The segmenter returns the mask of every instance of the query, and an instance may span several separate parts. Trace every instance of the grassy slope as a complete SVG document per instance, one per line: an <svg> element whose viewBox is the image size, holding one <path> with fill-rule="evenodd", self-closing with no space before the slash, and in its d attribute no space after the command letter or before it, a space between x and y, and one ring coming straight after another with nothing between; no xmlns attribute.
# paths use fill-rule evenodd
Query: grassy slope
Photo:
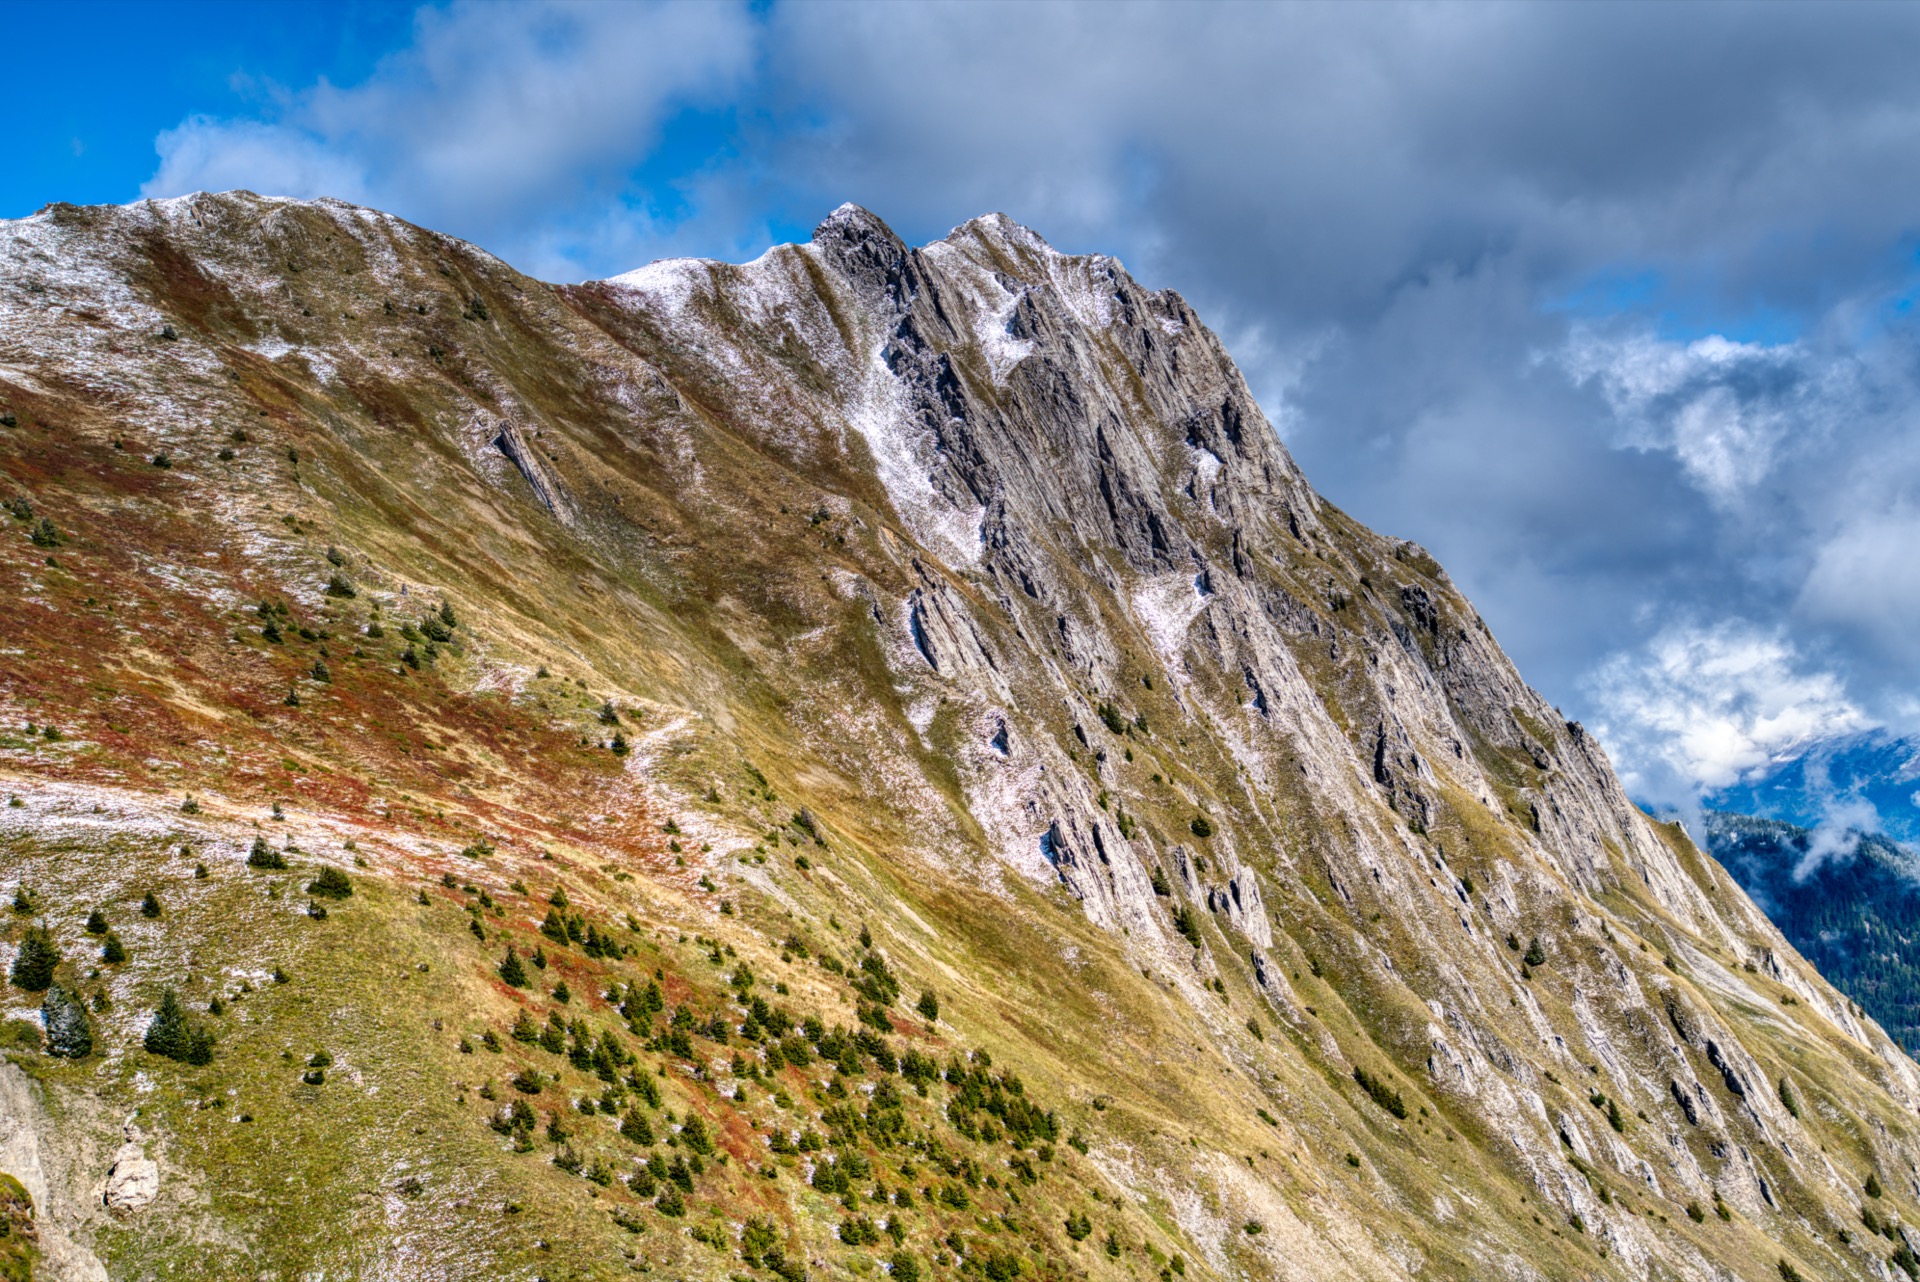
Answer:
<svg viewBox="0 0 1920 1282"><path fill-rule="evenodd" d="M556 973L596 1031L620 1027L601 993L658 974L670 1004L707 1016L728 1006L726 976L743 961L775 1004L852 1028L852 990L818 958L851 962L862 922L902 976L893 1047L987 1051L1091 1149L1057 1143L1028 1186L1006 1165L1014 1149L963 1139L940 1115L945 1086L905 1096L908 1129L980 1165L966 1210L928 1205L924 1189L958 1181L924 1151L868 1146L886 1188L913 1187L904 1243L918 1261L1017 1254L1043 1276L1151 1277L1179 1253L1190 1276L1475 1276L1500 1259L1562 1277L1607 1270L1600 1242L1544 1207L1524 1164L1494 1120L1422 1088L1432 927L1358 884L1345 904L1318 832L1350 821L1293 776L1251 790L1219 738L1183 723L1165 685L1135 696L1159 734L1110 737L1120 802L1162 844L1185 839L1196 809L1230 822L1243 852L1273 851L1274 958L1301 1004L1290 1016L1255 992L1245 946L1201 914L1201 953L1143 970L1065 896L1000 871L984 854L939 745L954 729L936 718L922 747L837 572L901 593L911 582L880 534L887 520L847 459L758 442L661 350L701 472L695 488L675 439L610 422L586 364L552 358L575 305L443 241L418 237L395 315L362 287L371 260L317 219L289 218L273 229L273 255L290 262L274 328L324 351L352 342L400 353L404 378L347 363L332 381L243 349L263 332L257 308L177 255L151 250L146 287L233 375L176 381L195 412L156 419L133 394L14 387L0 468L66 541L36 549L17 520L1 542L5 784L24 804L0 813L6 865L68 950L63 980L111 998L96 1022L103 1054L74 1065L21 1053L73 1130L105 1138L134 1111L166 1162L161 1205L85 1231L115 1275L546 1276L723 1276L743 1270L737 1233L750 1214L771 1216L790 1250L829 1274L869 1271L893 1249L837 1242L846 1207L802 1185L805 1158L772 1158L752 1132L813 1126L833 1103L817 1066L727 1101L712 1063L741 1049L702 1042L695 1062L622 1038L665 1091L655 1122L698 1112L726 1138L682 1221L553 1165L544 1112L605 1084L507 1036L518 1008L545 1017ZM1732 1009L1720 989L1698 988L1802 1084L1817 1142L1853 1170L1875 1165L1874 1125L1905 1127L1839 1069L1872 1079L1879 1067L1814 1019ZM1692 1223L1683 1205L1596 1167L1608 1201L1752 1277L1786 1251L1841 1260L1835 1209L1807 1193L1797 1240L1780 1244L1743 1216ZM580 507L571 526L544 515L520 481L459 443L471 402L522 416ZM568 953L521 994L493 975L505 940L530 953L554 886L635 954L611 964ZM1517 831L1468 798L1449 798L1431 834L1482 885L1533 861ZM170 984L197 1010L223 996L214 1064L189 1069L138 1049L147 1010ZM1554 1027L1571 1025L1579 963L1573 895L1537 928L1570 941L1527 989ZM485 1124L522 1065L559 1073L527 1154ZM1360 660L1299 643L1296 658L1343 722L1368 722ZM1606 908L1660 957L1691 936L1622 872ZM462 623L433 663L408 668L400 631L446 599ZM636 1150L600 1119L565 1114L576 1153L629 1167ZM1331 574L1352 604L1321 610L1329 625L1378 609L1349 568L1331 561L1295 584L1305 602ZM300 889L320 860L349 868L357 893L316 922ZM1479 744L1519 825L1532 766L1513 749ZM1598 1120L1588 1090L1632 1097L1632 1082L1539 1082L1550 1105ZM102 907L132 952L124 967L97 967L80 923ZM286 874L245 868L255 832L299 847ZM1355 1063L1387 1077L1410 1111L1393 1119L1351 1080ZM611 695L636 752L617 758L594 711ZM1517 1002L1481 1015L1521 1044L1533 1025ZM278 646L261 638L260 600L289 603ZM923 986L940 993L943 1021L930 1031L910 1006ZM360 595L325 597L333 546ZM308 1055L332 1054L323 1086L300 1082ZM687 1234L717 1217L729 1230L722 1248ZM819 816L825 846L791 821L803 803ZM1359 561L1382 557L1377 539L1345 530ZM1095 1232L1076 1244L1063 1224L1084 1212ZM149 889L164 906L151 922L134 908Z"/></svg>

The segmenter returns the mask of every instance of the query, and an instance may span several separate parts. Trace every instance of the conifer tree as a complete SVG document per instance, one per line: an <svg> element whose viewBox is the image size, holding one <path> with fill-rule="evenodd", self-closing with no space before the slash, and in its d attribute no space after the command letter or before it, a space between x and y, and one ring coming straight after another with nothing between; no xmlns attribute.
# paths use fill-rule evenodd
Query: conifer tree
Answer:
<svg viewBox="0 0 1920 1282"><path fill-rule="evenodd" d="M152 892L148 891L143 898L140 908L141 915L150 919L157 918L161 915L161 907L156 897Z"/></svg>
<svg viewBox="0 0 1920 1282"><path fill-rule="evenodd" d="M102 910L95 909L90 914L86 922L85 928L88 933L95 935L105 935L110 928Z"/></svg>
<svg viewBox="0 0 1920 1282"><path fill-rule="evenodd" d="M288 866L283 854L269 847L263 836L256 835L247 860L248 866L259 869L276 870L284 869Z"/></svg>
<svg viewBox="0 0 1920 1282"><path fill-rule="evenodd" d="M101 960L108 964L119 964L125 962L127 958L127 953L122 942L115 933L109 932L106 937L101 952Z"/></svg>
<svg viewBox="0 0 1920 1282"><path fill-rule="evenodd" d="M61 954L44 927L29 927L9 972L9 979L12 985L25 991L38 992L47 990L52 982L54 972L61 959Z"/></svg>
<svg viewBox="0 0 1920 1282"><path fill-rule="evenodd" d="M513 946L510 943L503 961L498 969L498 973L503 981L516 988L526 988L530 984L526 970Z"/></svg>
<svg viewBox="0 0 1920 1282"><path fill-rule="evenodd" d="M90 1021L83 1003L60 984L54 983L49 987L40 1011L46 1032L49 1053L63 1058L80 1059L92 1052L92 1035Z"/></svg>
<svg viewBox="0 0 1920 1282"><path fill-rule="evenodd" d="M187 1031L185 1017L174 990L170 988L165 991L160 1005L151 1019L143 1041L146 1050L154 1054L177 1059L184 1049Z"/></svg>
<svg viewBox="0 0 1920 1282"><path fill-rule="evenodd" d="M353 892L351 881L347 874L335 867L327 866L322 869L314 881L307 886L307 893L334 899L343 899L351 896Z"/></svg>

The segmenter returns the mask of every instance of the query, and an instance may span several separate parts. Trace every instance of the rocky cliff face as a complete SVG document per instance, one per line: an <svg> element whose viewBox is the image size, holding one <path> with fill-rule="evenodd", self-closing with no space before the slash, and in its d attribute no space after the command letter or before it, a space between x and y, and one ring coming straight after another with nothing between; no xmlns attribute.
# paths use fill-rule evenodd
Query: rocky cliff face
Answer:
<svg viewBox="0 0 1920 1282"><path fill-rule="evenodd" d="M1369 532L1313 494L1215 338L1175 292L1145 290L1110 258L1067 256L1000 216L916 250L854 206L746 266L675 260L577 288L541 285L464 245L362 209L232 195L43 214L0 227L0 396L15 512L0 720L62 732L0 739L0 764L24 805L0 813L8 867L78 949L82 902L169 875L195 907L149 928L136 970L84 978L108 996L94 1068L32 1060L59 1106L106 1135L160 1072L142 1124L189 1179L143 1215L69 1226L119 1268L191 1230L242 1269L413 1265L438 1277L775 1268L746 1226L777 1224L783 1267L1123 1277L1884 1276L1919 1197L1915 1065L1795 954L1717 865L1629 804L1598 746L1527 687L1439 566L1418 546ZM595 1183L493 1137L470 1094L511 1067L447 1045L560 1007L490 981L502 932L530 951L554 879L639 949L682 1010L705 991L728 1038L672 1047L601 956L572 1007L626 1023L696 1114L728 1136L729 1174L694 1191L719 1229L657 1213L628 1183ZM296 950L324 950L365 1048L343 1158L201 1133L208 1098L262 1093L299 1009L262 1013L195 1079L136 1050L157 987L237 983ZM934 1083L913 1142L835 1112L834 1082L767 1058L744 988L703 967L731 952L828 1025L850 1012L938 1058L984 1050L1058 1116L1044 1169L968 1121L966 1085ZM274 801L291 807L296 851L362 867L349 947L261 897L237 862ZM767 1144L804 1122L923 1201L883 1212L892 1243L867 1243L797 1159ZM280 1192L222 1190L218 1154L264 1154L373 1189L439 1179L444 1196L293 1208ZM411 1135L375 1122L405 1080L442 1111ZM431 965L405 999L355 986L394 954ZM842 952L907 978L899 991L859 988ZM474 930L437 935L436 895L468 906ZM230 855L219 876L189 878L181 845ZM742 1102L783 1079L781 1112ZM939 1020L913 1015L920 987L938 992ZM945 1202L929 1171L974 1190Z"/></svg>

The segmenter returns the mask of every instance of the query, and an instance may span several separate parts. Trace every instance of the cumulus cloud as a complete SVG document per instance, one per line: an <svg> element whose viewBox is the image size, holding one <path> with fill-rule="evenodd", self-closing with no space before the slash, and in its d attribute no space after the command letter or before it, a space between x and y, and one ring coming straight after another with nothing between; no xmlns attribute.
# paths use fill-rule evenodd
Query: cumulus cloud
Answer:
<svg viewBox="0 0 1920 1282"><path fill-rule="evenodd" d="M758 51L758 26L742 4L560 3L517 5L461 3L418 11L412 44L386 58L365 82L347 87L323 82L286 94L271 119L192 118L159 137L160 166L142 190L149 197L242 186L268 193L299 196L334 195L367 202L477 238L554 247L557 227L631 197L631 175L658 147L663 122L678 109L721 103L738 90ZM628 220L645 224L645 210L633 210Z"/></svg>
<svg viewBox="0 0 1920 1282"><path fill-rule="evenodd" d="M1663 630L1640 652L1610 656L1590 680L1590 691L1604 718L1596 727L1629 787L1652 799L1683 803L1706 791L1728 787L1767 768L1781 756L1822 740L1867 729L1872 720L1848 698L1842 681L1831 672L1810 668L1783 635L1736 621L1709 627L1675 626Z"/></svg>
<svg viewBox="0 0 1920 1282"><path fill-rule="evenodd" d="M1664 341L1645 331L1612 338L1583 325L1575 329L1559 357L1576 386L1592 382L1600 388L1626 446L1671 451L1691 482L1717 503L1728 504L1768 476L1783 441L1822 432L1831 417L1852 402L1844 363L1817 360L1793 342L1774 345L1736 342L1715 334L1690 342Z"/></svg>

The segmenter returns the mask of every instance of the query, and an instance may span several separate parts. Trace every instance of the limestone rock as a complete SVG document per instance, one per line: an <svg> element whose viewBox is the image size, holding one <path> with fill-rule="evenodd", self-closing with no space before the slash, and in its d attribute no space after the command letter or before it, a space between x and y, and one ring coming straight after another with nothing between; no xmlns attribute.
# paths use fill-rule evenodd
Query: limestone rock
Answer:
<svg viewBox="0 0 1920 1282"><path fill-rule="evenodd" d="M129 1123L126 1142L115 1152L102 1196L103 1205L116 1216L127 1216L143 1210L157 1198L159 1190L159 1169L157 1164L146 1156L138 1130Z"/></svg>

